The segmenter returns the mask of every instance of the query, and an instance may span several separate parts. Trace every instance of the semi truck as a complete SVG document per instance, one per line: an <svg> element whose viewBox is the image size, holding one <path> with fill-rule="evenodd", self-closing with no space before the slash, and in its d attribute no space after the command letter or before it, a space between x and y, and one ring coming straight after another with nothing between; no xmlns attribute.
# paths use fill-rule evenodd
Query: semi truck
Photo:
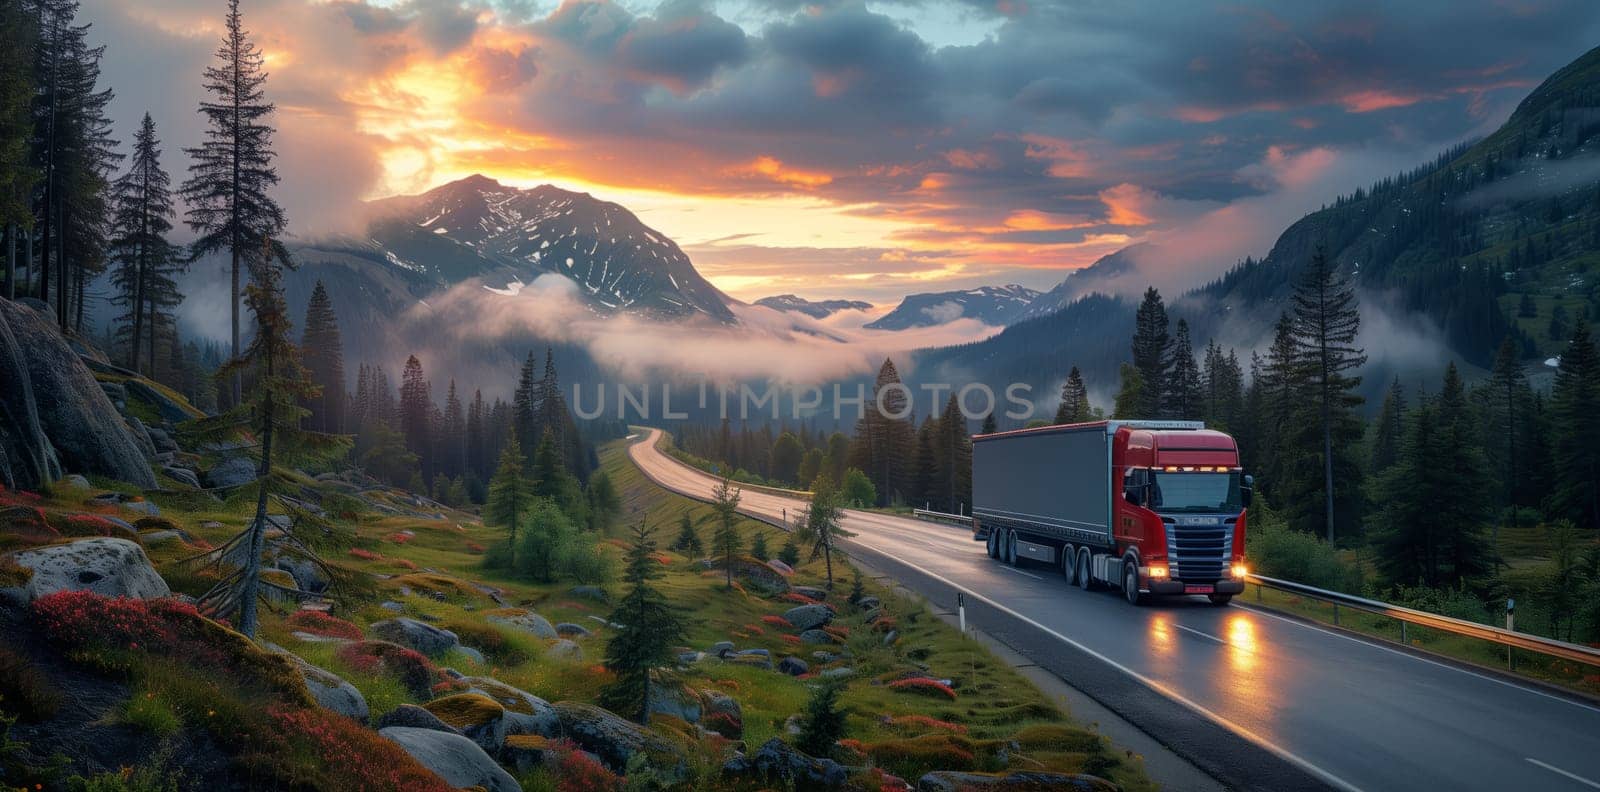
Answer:
<svg viewBox="0 0 1600 792"><path fill-rule="evenodd" d="M1253 482L1242 470L1235 440L1196 421L1111 420L1023 429L973 436L973 540L986 542L988 556L1008 564L1036 563L1053 566L1072 584L1088 590L1104 587L1118 590L1136 606L1157 595L1206 595L1214 605L1223 606L1244 589L1246 520Z"/></svg>

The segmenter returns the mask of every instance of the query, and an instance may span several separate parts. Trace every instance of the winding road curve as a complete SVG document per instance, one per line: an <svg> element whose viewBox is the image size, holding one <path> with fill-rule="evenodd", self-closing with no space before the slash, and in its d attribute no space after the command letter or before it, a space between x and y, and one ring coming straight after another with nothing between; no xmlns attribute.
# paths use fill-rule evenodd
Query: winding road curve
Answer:
<svg viewBox="0 0 1600 792"><path fill-rule="evenodd" d="M1112 710L1230 788L1257 790L1600 790L1600 706L1242 605L1214 609L1202 598L1168 600L1136 609L1112 593L1078 591L1045 567L1007 568L991 560L966 531L890 515L848 510L842 525L857 535L846 543L848 552L944 607L954 607L956 591L965 592L968 620ZM659 429L636 436L629 457L654 483L692 498L707 500L718 479L658 451ZM740 511L776 525L803 512L806 503L797 496L745 488Z"/></svg>

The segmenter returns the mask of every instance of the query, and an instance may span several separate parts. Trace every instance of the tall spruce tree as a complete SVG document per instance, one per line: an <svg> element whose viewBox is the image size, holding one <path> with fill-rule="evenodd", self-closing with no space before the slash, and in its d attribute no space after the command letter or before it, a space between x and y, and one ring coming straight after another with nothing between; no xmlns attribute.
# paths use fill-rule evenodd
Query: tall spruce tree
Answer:
<svg viewBox="0 0 1600 792"><path fill-rule="evenodd" d="M1139 375L1140 388L1131 407L1132 414L1118 416L1132 418L1163 418L1164 385L1169 382L1168 369L1170 362L1169 352L1171 340L1168 334L1168 317L1159 290L1149 286L1135 315L1135 331L1132 342L1132 362ZM1124 387L1128 380L1124 377Z"/></svg>
<svg viewBox="0 0 1600 792"><path fill-rule="evenodd" d="M151 116L146 112L134 141L129 170L112 185L111 258L117 265L111 277L117 293L112 302L124 308L125 312L117 321L117 335L126 344L128 369L148 371L152 378L156 376L156 319L165 309L169 311L181 300L173 275L182 267L176 248L166 240L175 216L170 191L170 178L160 164L160 145ZM148 347L150 368L144 369L139 365L139 354Z"/></svg>
<svg viewBox="0 0 1600 792"><path fill-rule="evenodd" d="M512 417L513 431L526 456L526 462L531 467L540 440L539 401L539 387L540 381L535 374L535 355L530 351L520 371L518 382L513 395Z"/></svg>
<svg viewBox="0 0 1600 792"><path fill-rule="evenodd" d="M1193 348L1187 321L1180 318L1176 326L1176 332L1171 344L1167 366L1167 378L1162 394L1163 405L1162 412L1163 417L1181 420L1196 420L1202 418L1204 408L1201 375L1194 357Z"/></svg>
<svg viewBox="0 0 1600 792"><path fill-rule="evenodd" d="M1561 356L1551 395L1551 413L1556 430L1552 455L1553 481L1549 496L1552 513L1590 530L1600 526L1600 359L1587 322L1579 319Z"/></svg>
<svg viewBox="0 0 1600 792"><path fill-rule="evenodd" d="M309 425L321 432L342 433L347 432L345 377L341 336L333 304L321 279L316 282L305 312L305 326L301 341L307 367L313 380L321 390L320 395L307 406L310 410Z"/></svg>
<svg viewBox="0 0 1600 792"><path fill-rule="evenodd" d="M724 566L726 587L731 590L733 585L733 572L735 563L742 548L742 544L737 529L738 516L737 511L741 498L741 491L733 488L730 478L725 476L714 491L712 507L717 519L717 525L713 537L712 553L719 563Z"/></svg>
<svg viewBox="0 0 1600 792"><path fill-rule="evenodd" d="M833 483L824 477L820 477L813 487L812 497L799 531L798 539L811 546L810 558L814 560L820 556L825 562L826 589L832 590L834 583L832 558L837 540L855 535L843 528L841 523L842 511L840 504L840 495Z"/></svg>
<svg viewBox="0 0 1600 792"><path fill-rule="evenodd" d="M606 648L605 666L616 678L600 692L601 705L648 726L653 675L673 661L673 648L684 640L684 623L663 595L651 582L661 577L652 531L642 521L633 529L633 540L626 553L624 580L629 587L608 619L616 626Z"/></svg>
<svg viewBox="0 0 1600 792"><path fill-rule="evenodd" d="M892 360L886 358L878 373L872 393L872 401L865 406L862 417L857 423L850 454L850 466L860 469L870 477L878 494L879 505L886 505L908 496L912 477L909 463L915 450L916 428L906 419L910 412L908 393Z"/></svg>
<svg viewBox="0 0 1600 792"><path fill-rule="evenodd" d="M518 532L523 514L530 508L535 497L532 485L525 472L522 455L515 436L507 439L495 472L489 483L482 519L487 526L505 528L507 532L507 566L516 568L516 551L518 544Z"/></svg>
<svg viewBox="0 0 1600 792"><path fill-rule="evenodd" d="M205 141L198 147L185 150L192 159L188 179L180 189L189 207L185 221L198 236L191 246L194 257L224 251L229 255L231 279L231 343L236 355L241 345L239 302L241 267L246 266L248 257L270 242L270 256L288 265L291 259L286 248L274 238L287 226L283 211L268 192L280 181L273 164L272 127L266 123L275 106L265 99L263 87L267 77L262 52L252 41L243 24L238 0L229 0L224 39L215 54L215 63L204 70L204 87L211 98L200 103L199 111L207 121ZM233 402L242 399L242 378L237 373L232 380Z"/></svg>
<svg viewBox="0 0 1600 792"><path fill-rule="evenodd" d="M1070 424L1088 421L1091 417L1091 409L1085 384L1078 367L1073 365L1063 385L1061 392L1061 401L1054 419L1055 424Z"/></svg>
<svg viewBox="0 0 1600 792"><path fill-rule="evenodd" d="M421 475L425 481L432 477L433 465L431 442L432 414L433 408L430 385L425 376L422 365L414 354L407 358L403 371L400 395L400 429L405 438L407 449L419 458Z"/></svg>
<svg viewBox="0 0 1600 792"><path fill-rule="evenodd" d="M40 174L30 157L29 142L32 135L32 104L37 91L33 57L38 41L39 28L25 7L23 0L0 0L0 40L9 44L0 50L0 226L5 242L3 283L0 287L0 295L7 299L16 299L19 292L18 266L19 246L24 257L30 244L34 220L29 201Z"/></svg>
<svg viewBox="0 0 1600 792"><path fill-rule="evenodd" d="M462 403L458 395L455 380L451 379L448 385L444 410L439 428L438 449L439 461L438 468L444 475L455 477L463 474L465 467L465 416Z"/></svg>
<svg viewBox="0 0 1600 792"><path fill-rule="evenodd" d="M1404 390L1397 376L1387 391L1377 419L1373 426L1373 435L1369 465L1369 473L1375 477L1381 476L1398 462L1402 445L1406 405Z"/></svg>
<svg viewBox="0 0 1600 792"><path fill-rule="evenodd" d="M937 438L935 444L941 501L939 508L948 513L969 513L972 492L972 444L965 417L961 412L957 394L951 393L943 412L937 420Z"/></svg>
<svg viewBox="0 0 1600 792"><path fill-rule="evenodd" d="M1361 322L1353 288L1319 246L1303 272L1293 294L1295 359L1305 378L1306 389L1312 411L1300 426L1315 426L1315 436L1307 438L1304 432L1297 433L1300 468L1308 457L1315 458L1322 476L1319 483L1299 470L1297 491L1285 502L1291 505L1321 502L1321 516L1299 510L1302 524L1313 530L1322 529L1331 543L1336 534L1336 503L1356 511L1360 495L1360 468L1352 458L1362 426L1355 412L1363 400L1356 392L1362 378L1350 373L1367 361L1362 349L1354 346ZM1345 516L1344 526L1356 524L1358 513Z"/></svg>
<svg viewBox="0 0 1600 792"><path fill-rule="evenodd" d="M934 420L930 417L923 420L918 430L917 441L913 458L913 480L911 486L914 503L921 504L930 509L943 508L934 504L941 504L938 464L937 438L938 429ZM812 482L807 482L808 486L814 486L815 476Z"/></svg>
<svg viewBox="0 0 1600 792"><path fill-rule="evenodd" d="M1142 414L1147 387L1138 367L1130 363L1123 363L1120 368L1120 386L1113 403L1112 416L1119 419L1136 419L1149 414Z"/></svg>

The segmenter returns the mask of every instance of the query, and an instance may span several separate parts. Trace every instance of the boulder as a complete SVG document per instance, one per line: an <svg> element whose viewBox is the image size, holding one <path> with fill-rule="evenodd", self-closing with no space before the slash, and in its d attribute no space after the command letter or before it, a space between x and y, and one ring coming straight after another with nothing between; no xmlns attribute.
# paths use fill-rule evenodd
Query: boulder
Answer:
<svg viewBox="0 0 1600 792"><path fill-rule="evenodd" d="M309 692L323 708L365 723L370 714L368 705L362 693L352 685L338 676L306 661L293 653L281 652L293 661L301 673Z"/></svg>
<svg viewBox="0 0 1600 792"><path fill-rule="evenodd" d="M719 657L723 657L734 652L735 644L731 641L720 641L713 644L707 651L708 654Z"/></svg>
<svg viewBox="0 0 1600 792"><path fill-rule="evenodd" d="M511 735L506 738L500 753L501 762L524 776L543 766L550 747L549 740L541 735Z"/></svg>
<svg viewBox="0 0 1600 792"><path fill-rule="evenodd" d="M834 636L823 630L819 629L809 629L800 633L799 637L804 643L812 645L830 645L836 642Z"/></svg>
<svg viewBox="0 0 1600 792"><path fill-rule="evenodd" d="M92 483L85 477L78 474L73 474L63 477L59 483L72 489L85 490L92 489Z"/></svg>
<svg viewBox="0 0 1600 792"><path fill-rule="evenodd" d="M650 687L649 700L649 709L652 714L659 714L674 717L689 723L696 723L701 720L704 707L699 693L682 685L654 684Z"/></svg>
<svg viewBox="0 0 1600 792"><path fill-rule="evenodd" d="M143 379L131 379L126 382L126 390L129 397L136 398L153 406L163 420L177 424L200 417L202 413L175 400Z"/></svg>
<svg viewBox="0 0 1600 792"><path fill-rule="evenodd" d="M110 400L121 409L126 402L126 389L121 383L109 382L99 382L100 386Z"/></svg>
<svg viewBox="0 0 1600 792"><path fill-rule="evenodd" d="M662 757L679 755L678 750L671 744L630 721L594 705L575 702L557 702L554 707L558 715L560 733L594 755L611 770L620 773L625 772L629 758L641 751L650 754L659 768Z"/></svg>
<svg viewBox="0 0 1600 792"><path fill-rule="evenodd" d="M822 678L829 679L843 679L854 675L854 669L850 667L838 667L824 670L819 674Z"/></svg>
<svg viewBox="0 0 1600 792"><path fill-rule="evenodd" d="M784 657L777 665L777 670L791 676L799 676L809 672L809 665L804 661L796 657Z"/></svg>
<svg viewBox="0 0 1600 792"><path fill-rule="evenodd" d="M222 461L205 473L205 481L210 488L225 488L239 486L254 481L257 474L257 465L250 459L243 457L234 457Z"/></svg>
<svg viewBox="0 0 1600 792"><path fill-rule="evenodd" d="M522 734L552 735L557 731L558 717L552 705L543 699L490 677L461 677L459 681L468 686L468 692L479 694L493 700L506 709L507 735Z"/></svg>
<svg viewBox="0 0 1600 792"><path fill-rule="evenodd" d="M796 571L786 563L777 559L773 559L766 562L768 567L779 574L784 577L792 576Z"/></svg>
<svg viewBox="0 0 1600 792"><path fill-rule="evenodd" d="M138 500L136 501L127 501L122 504L123 509L131 512L149 517L158 517L161 513L159 507L155 504L147 500Z"/></svg>
<svg viewBox="0 0 1600 792"><path fill-rule="evenodd" d="M610 598L608 593L602 587L587 585L580 585L570 589L569 592L572 596L589 599L600 602L609 602Z"/></svg>
<svg viewBox="0 0 1600 792"><path fill-rule="evenodd" d="M583 660L583 651L578 644L568 639L558 639L550 645L546 652L546 657L566 661L576 662Z"/></svg>
<svg viewBox="0 0 1600 792"><path fill-rule="evenodd" d="M803 631L822 627L830 622L834 615L832 609L825 605L819 604L810 604L795 607L790 609L783 614L783 618L791 624L795 630Z"/></svg>
<svg viewBox="0 0 1600 792"><path fill-rule="evenodd" d="M169 465L163 468L162 472L169 477L187 486L200 489L202 486L198 476L194 471L189 469Z"/></svg>
<svg viewBox="0 0 1600 792"><path fill-rule="evenodd" d="M846 783L849 774L844 767L831 759L812 757L792 747L777 737L772 737L749 757L737 755L725 764L723 770L727 775L753 776L769 783L775 783L799 789L838 789Z"/></svg>
<svg viewBox="0 0 1600 792"><path fill-rule="evenodd" d="M392 726L380 730L379 734L399 745L421 764L436 774L447 783L457 788L480 787L489 792L522 792L519 783L495 762L480 746L464 736L430 729L398 726Z"/></svg>
<svg viewBox="0 0 1600 792"><path fill-rule="evenodd" d="M122 596L146 599L170 596L171 592L167 584L155 570L139 544L120 538L96 537L62 544L40 547L16 553L10 557L16 564L34 570L30 582L12 597L31 601L50 593L63 590L86 590L112 597Z"/></svg>
<svg viewBox="0 0 1600 792"><path fill-rule="evenodd" d="M37 313L13 301L0 301L0 482L10 488L34 490L59 478L63 469L106 476L147 489L157 487L156 478L122 418L95 379L52 324Z"/></svg>
<svg viewBox="0 0 1600 792"><path fill-rule="evenodd" d="M378 719L373 727L380 730L388 727L395 726L428 729L457 734L461 732L447 724L427 709L413 704L401 704Z"/></svg>
<svg viewBox="0 0 1600 792"><path fill-rule="evenodd" d="M329 583L328 578L317 565L308 559L286 556L282 556L277 559L274 566L289 573L294 579L296 587L303 591L316 594L320 594L327 590Z"/></svg>
<svg viewBox="0 0 1600 792"><path fill-rule="evenodd" d="M792 586L791 591L811 599L822 601L828 599L829 592L822 588L807 586Z"/></svg>
<svg viewBox="0 0 1600 792"><path fill-rule="evenodd" d="M459 645L459 640L455 633L406 617L397 618L373 623L370 627L371 632L377 637L415 650L431 657L440 657Z"/></svg>
<svg viewBox="0 0 1600 792"><path fill-rule="evenodd" d="M1115 792L1119 787L1101 778L1085 774L1069 774L1035 771L1027 771L998 774L952 771L935 771L924 774L918 781L916 788L920 792L981 792L985 790L1009 790L1013 792Z"/></svg>
<svg viewBox="0 0 1600 792"><path fill-rule="evenodd" d="M517 609L508 609L486 614L486 621L530 634L541 639L554 639L559 637L558 630L544 617L533 611Z"/></svg>
<svg viewBox="0 0 1600 792"><path fill-rule="evenodd" d="M874 610L881 607L881 602L879 598L875 596L864 596L856 602L857 607L864 611Z"/></svg>
<svg viewBox="0 0 1600 792"><path fill-rule="evenodd" d="M707 689L699 691L704 708L701 723L704 727L730 739L739 739L743 736L742 708L737 700L720 691Z"/></svg>
<svg viewBox="0 0 1600 792"><path fill-rule="evenodd" d="M136 416L126 416L124 420L133 439L147 459L154 458L157 452L145 426Z"/></svg>
<svg viewBox="0 0 1600 792"><path fill-rule="evenodd" d="M178 452L180 449L177 443L172 438L170 433L163 429L156 427L147 427L147 432L153 445L157 452Z"/></svg>
<svg viewBox="0 0 1600 792"><path fill-rule="evenodd" d="M498 754L506 736L507 725L505 708L495 701L479 693L463 693L435 699L423 704L423 708L477 744L492 756Z"/></svg>
<svg viewBox="0 0 1600 792"><path fill-rule="evenodd" d="M568 622L557 623L554 627L555 631L560 637L572 638L586 637L592 634L590 630L580 625Z"/></svg>

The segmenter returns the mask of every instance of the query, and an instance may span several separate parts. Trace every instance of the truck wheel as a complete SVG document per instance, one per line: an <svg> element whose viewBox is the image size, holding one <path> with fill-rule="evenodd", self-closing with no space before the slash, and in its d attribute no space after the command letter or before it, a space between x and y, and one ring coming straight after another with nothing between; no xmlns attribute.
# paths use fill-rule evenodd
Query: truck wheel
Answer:
<svg viewBox="0 0 1600 792"><path fill-rule="evenodd" d="M1063 576L1068 585L1075 585L1077 568L1076 555L1074 548L1070 545L1066 545L1059 551L1060 555L1060 565Z"/></svg>
<svg viewBox="0 0 1600 792"><path fill-rule="evenodd" d="M1090 554L1086 548L1080 548L1077 554L1076 575L1076 582L1079 588L1085 591L1093 590L1093 580L1090 567Z"/></svg>
<svg viewBox="0 0 1600 792"><path fill-rule="evenodd" d="M1125 597L1130 604L1136 606L1143 604L1144 596L1138 589L1138 582L1137 567L1124 561L1123 568L1123 587Z"/></svg>
<svg viewBox="0 0 1600 792"><path fill-rule="evenodd" d="M1019 560L1017 554L1017 533L1013 530L1008 530L1006 534L1003 553L1005 563L1010 566L1015 567L1019 566Z"/></svg>
<svg viewBox="0 0 1600 792"><path fill-rule="evenodd" d="M998 559L1000 555L998 548L999 540L999 530L991 528L986 541L986 548L989 559Z"/></svg>
<svg viewBox="0 0 1600 792"><path fill-rule="evenodd" d="M1229 594L1212 594L1207 596L1211 604L1218 607L1224 607L1230 604L1233 595Z"/></svg>

